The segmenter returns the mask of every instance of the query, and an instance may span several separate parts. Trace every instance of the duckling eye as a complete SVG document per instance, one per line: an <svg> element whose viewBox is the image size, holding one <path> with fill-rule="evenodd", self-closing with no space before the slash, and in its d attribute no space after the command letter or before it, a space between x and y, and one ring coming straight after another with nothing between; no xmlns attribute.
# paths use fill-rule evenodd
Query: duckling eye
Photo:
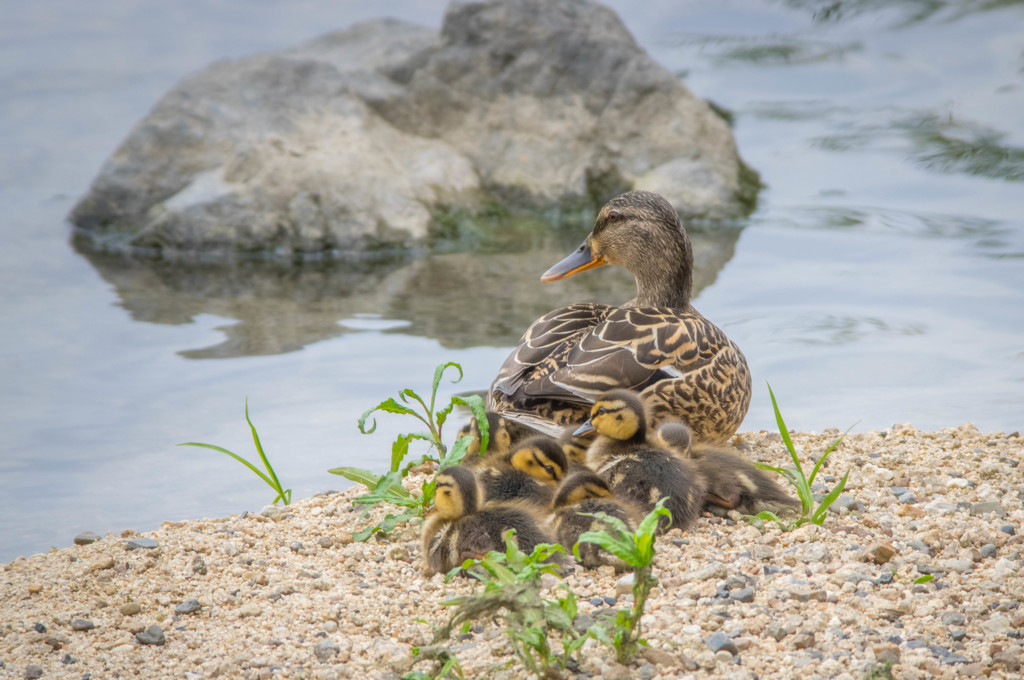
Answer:
<svg viewBox="0 0 1024 680"><path fill-rule="evenodd" d="M545 465L544 468L547 473L552 476L554 476L554 471L553 467L549 465Z"/></svg>

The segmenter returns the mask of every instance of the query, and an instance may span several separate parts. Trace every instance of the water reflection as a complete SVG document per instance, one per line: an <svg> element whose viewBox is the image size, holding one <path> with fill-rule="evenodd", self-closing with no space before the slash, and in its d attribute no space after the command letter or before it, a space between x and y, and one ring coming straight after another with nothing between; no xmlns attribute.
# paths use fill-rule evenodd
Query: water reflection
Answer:
<svg viewBox="0 0 1024 680"><path fill-rule="evenodd" d="M889 28L896 29L906 28L934 20L948 22L955 21L974 14L997 10L1021 4L1022 0L905 0L896 3L890 0L785 0L786 5L810 12L814 21L820 23L838 23L859 18L865 15L889 13L896 15Z"/></svg>
<svg viewBox="0 0 1024 680"><path fill-rule="evenodd" d="M424 336L438 340L444 347L511 346L536 317L570 302L586 300L620 303L635 295L632 277L622 269L610 267L551 284L541 284L539 275L579 244L587 230L558 230L502 245L509 237L508 232L471 252L435 252L369 261L292 264L250 261L224 265L157 261L78 250L114 288L122 305L135 320L161 324L187 324L203 313L238 320L219 329L226 339L213 346L179 352L191 360L288 353L317 342L349 333L368 330ZM732 255L740 232L738 226L691 231L696 263L694 286L695 294L711 283Z"/></svg>
<svg viewBox="0 0 1024 680"><path fill-rule="evenodd" d="M678 34L666 40L666 44L680 46L690 45L698 47L717 66L727 66L731 64L749 64L767 66L803 65L842 60L848 54L862 50L862 44L858 42L838 44L822 40L812 40L789 35L753 36L737 36L685 34Z"/></svg>

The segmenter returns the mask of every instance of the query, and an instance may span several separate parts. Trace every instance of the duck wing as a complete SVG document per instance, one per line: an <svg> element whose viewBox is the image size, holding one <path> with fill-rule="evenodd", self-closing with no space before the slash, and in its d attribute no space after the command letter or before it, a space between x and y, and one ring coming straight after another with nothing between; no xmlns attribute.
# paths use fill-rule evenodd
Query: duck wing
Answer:
<svg viewBox="0 0 1024 680"><path fill-rule="evenodd" d="M593 403L600 394L611 389L623 388L641 390L661 381L677 379L711 365L722 350L734 347L722 331L691 307L680 309L668 307L608 307L603 305L583 304L562 308L543 317L530 328L502 367L491 389L492 408L517 416L516 411L528 411L540 401L552 402L576 411Z"/></svg>
<svg viewBox="0 0 1024 680"><path fill-rule="evenodd" d="M550 375L563 366L569 353L583 338L603 321L616 308L596 303L577 303L550 312L539 318L527 330L501 367L491 387L487 408L496 409L497 404L509 401L513 403L526 397L546 395L547 390L562 397L568 398L572 396L553 386L549 388L540 387Z"/></svg>

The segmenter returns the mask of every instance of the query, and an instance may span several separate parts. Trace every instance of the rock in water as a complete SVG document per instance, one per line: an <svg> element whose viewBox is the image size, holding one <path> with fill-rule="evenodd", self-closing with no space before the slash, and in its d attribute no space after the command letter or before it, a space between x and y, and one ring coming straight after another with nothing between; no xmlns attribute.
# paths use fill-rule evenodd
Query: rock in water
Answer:
<svg viewBox="0 0 1024 680"><path fill-rule="evenodd" d="M131 131L69 217L84 237L78 241L91 249L231 252L318 253L420 244L428 237L436 215L448 209L471 212L489 198L522 209L599 204L629 187L662 193L685 215L720 216L740 213L748 206L754 182L740 182L745 172L728 125L674 75L651 60L611 10L584 0L494 0L481 3L454 3L448 10L440 36L430 29L391 19L366 22L282 52L219 62L180 83Z"/></svg>

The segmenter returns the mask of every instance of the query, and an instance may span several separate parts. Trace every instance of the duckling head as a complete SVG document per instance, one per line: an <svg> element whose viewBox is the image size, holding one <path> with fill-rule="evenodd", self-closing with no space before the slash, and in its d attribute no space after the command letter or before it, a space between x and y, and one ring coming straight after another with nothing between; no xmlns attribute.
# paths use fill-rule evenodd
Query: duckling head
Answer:
<svg viewBox="0 0 1024 680"><path fill-rule="evenodd" d="M588 499L610 498L613 494L607 482L593 471L583 470L569 474L560 485L552 502L552 507L556 509L573 505Z"/></svg>
<svg viewBox="0 0 1024 680"><path fill-rule="evenodd" d="M512 467L525 472L542 481L553 484L558 482L564 476L568 466L568 460L559 443L549 437L533 437L520 443L508 456L508 462Z"/></svg>
<svg viewBox="0 0 1024 680"><path fill-rule="evenodd" d="M692 443L692 434L689 427L680 422L665 422L657 429L652 438L654 443L660 448L666 449L686 458L692 457L691 447Z"/></svg>
<svg viewBox="0 0 1024 680"><path fill-rule="evenodd" d="M646 436L646 412L643 402L637 394L628 390L613 390L602 395L593 405L588 423L601 435L617 440L643 440ZM585 431L586 423L576 432Z"/></svg>
<svg viewBox="0 0 1024 680"><path fill-rule="evenodd" d="M630 271L636 279L638 295L633 304L683 307L688 304L692 293L692 277L693 257L692 246L675 210L669 202L660 195L645 191L631 191L610 200L599 212L593 230L581 246L542 275L541 281L555 281L583 271L607 264L619 265Z"/></svg>
<svg viewBox="0 0 1024 680"><path fill-rule="evenodd" d="M471 470L461 466L452 466L441 471L436 477L434 503L437 514L443 519L452 520L475 513L479 506L479 492L475 476Z"/></svg>

